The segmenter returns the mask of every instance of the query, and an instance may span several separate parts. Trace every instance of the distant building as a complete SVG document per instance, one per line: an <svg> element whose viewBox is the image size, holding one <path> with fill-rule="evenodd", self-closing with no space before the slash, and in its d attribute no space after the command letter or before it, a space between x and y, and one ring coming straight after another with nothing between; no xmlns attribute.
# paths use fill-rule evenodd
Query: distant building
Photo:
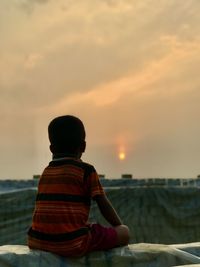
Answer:
<svg viewBox="0 0 200 267"><path fill-rule="evenodd" d="M40 175L33 175L33 179L39 179L40 177Z"/></svg>
<svg viewBox="0 0 200 267"><path fill-rule="evenodd" d="M132 179L132 174L122 174L121 177L122 178L128 179Z"/></svg>
<svg viewBox="0 0 200 267"><path fill-rule="evenodd" d="M99 174L99 178L101 179L105 179L105 174Z"/></svg>

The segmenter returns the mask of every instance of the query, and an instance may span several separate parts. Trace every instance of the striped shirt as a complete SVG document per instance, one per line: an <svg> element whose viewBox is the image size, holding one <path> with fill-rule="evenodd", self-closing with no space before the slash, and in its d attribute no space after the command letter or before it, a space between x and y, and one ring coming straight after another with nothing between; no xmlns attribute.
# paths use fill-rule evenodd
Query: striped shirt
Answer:
<svg viewBox="0 0 200 267"><path fill-rule="evenodd" d="M33 214L32 224L28 234L28 244L30 248L39 249L55 253L66 256L79 256L84 254L87 250L90 240L89 228L87 227L91 199L98 195L104 194L104 191L100 183L96 171L93 166L82 161L71 158L67 158L60 160L55 160L50 162L48 167L45 168L39 182L34 213Z"/></svg>

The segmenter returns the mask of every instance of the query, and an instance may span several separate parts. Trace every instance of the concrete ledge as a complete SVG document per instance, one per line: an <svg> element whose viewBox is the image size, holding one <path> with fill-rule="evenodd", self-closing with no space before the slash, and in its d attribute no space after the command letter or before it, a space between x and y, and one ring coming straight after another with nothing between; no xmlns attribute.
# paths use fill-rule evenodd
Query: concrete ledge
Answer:
<svg viewBox="0 0 200 267"><path fill-rule="evenodd" d="M200 243L195 243L176 245L169 245L153 244L142 243L126 246L128 247L117 248L109 251L97 252L91 253L84 257L75 259L66 258L42 251L30 250L27 246L17 245L10 245L0 246L0 267L51 267L49 266L58 267L116 267L114 266L121 267L164 267L181 266L200 267Z"/></svg>

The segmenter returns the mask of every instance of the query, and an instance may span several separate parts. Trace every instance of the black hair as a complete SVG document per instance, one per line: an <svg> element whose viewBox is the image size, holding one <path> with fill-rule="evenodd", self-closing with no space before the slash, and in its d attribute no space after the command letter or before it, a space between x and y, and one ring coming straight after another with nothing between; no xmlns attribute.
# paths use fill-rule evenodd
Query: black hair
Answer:
<svg viewBox="0 0 200 267"><path fill-rule="evenodd" d="M80 119L74 116L70 115L65 115L63 116L57 117L53 119L50 123L48 127L48 132L50 144L50 148L53 154L54 153L72 153L77 152L77 148L78 150L84 143L85 145L85 135L86 137L84 125Z"/></svg>

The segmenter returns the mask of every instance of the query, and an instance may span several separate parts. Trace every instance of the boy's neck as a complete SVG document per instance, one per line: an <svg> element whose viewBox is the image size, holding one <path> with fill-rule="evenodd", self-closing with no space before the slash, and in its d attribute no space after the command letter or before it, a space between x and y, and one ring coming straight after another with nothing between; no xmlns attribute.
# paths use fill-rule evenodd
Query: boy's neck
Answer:
<svg viewBox="0 0 200 267"><path fill-rule="evenodd" d="M66 158L71 158L80 159L81 158L81 154L79 153L57 153L53 154L52 158L54 159L52 160Z"/></svg>

